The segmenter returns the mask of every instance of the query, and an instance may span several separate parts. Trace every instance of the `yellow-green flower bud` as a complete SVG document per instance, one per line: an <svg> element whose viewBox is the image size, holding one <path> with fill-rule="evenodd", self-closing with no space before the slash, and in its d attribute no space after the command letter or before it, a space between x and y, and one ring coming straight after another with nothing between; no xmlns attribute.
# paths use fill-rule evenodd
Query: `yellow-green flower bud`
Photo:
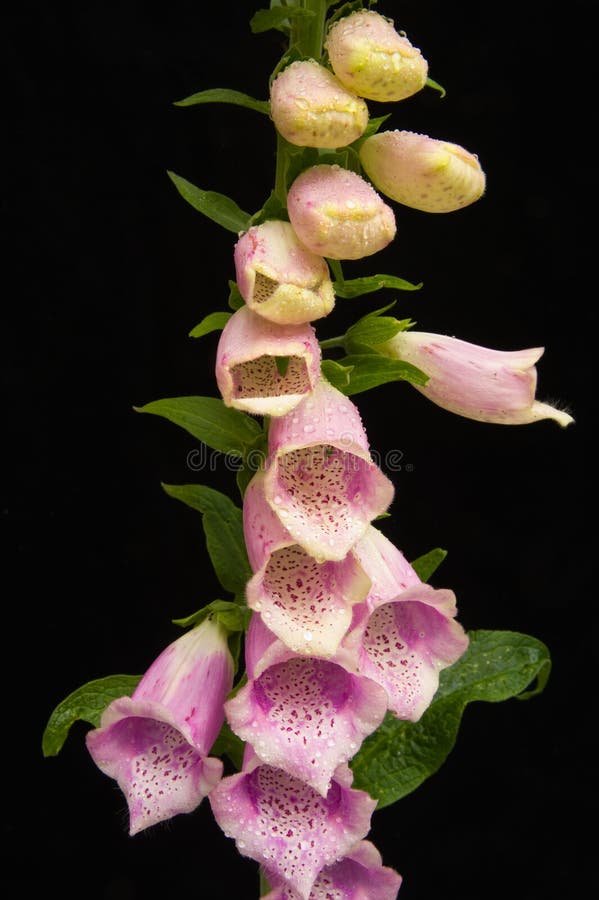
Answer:
<svg viewBox="0 0 599 900"><path fill-rule="evenodd" d="M277 130L286 140L294 145L333 149L347 145L361 136L368 122L368 109L364 100L352 93L328 70L312 59L294 62L280 73L272 84L270 94L271 116Z"/></svg>
<svg viewBox="0 0 599 900"><path fill-rule="evenodd" d="M439 213L450 212L472 204L484 194L486 180L477 156L458 145L412 132L396 130L377 133L365 140L360 149L360 160L368 177L381 193L401 204L426 212Z"/></svg>
<svg viewBox="0 0 599 900"><path fill-rule="evenodd" d="M325 43L331 65L338 79L350 90L362 97L381 102L398 101L413 95L425 86L428 75L428 65L418 48L414 47L407 38L395 31L393 21L371 10L361 10L335 22L329 30Z"/></svg>

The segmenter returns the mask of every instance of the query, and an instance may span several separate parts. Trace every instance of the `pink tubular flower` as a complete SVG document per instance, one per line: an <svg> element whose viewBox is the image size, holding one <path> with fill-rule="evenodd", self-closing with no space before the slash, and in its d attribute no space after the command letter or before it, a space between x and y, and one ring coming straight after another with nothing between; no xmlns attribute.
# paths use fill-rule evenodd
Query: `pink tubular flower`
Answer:
<svg viewBox="0 0 599 900"><path fill-rule="evenodd" d="M259 225L253 226L238 239L234 251L234 260L239 291L250 309L267 319L280 325L305 323L324 317L333 309L335 298L328 265L323 257L314 253L300 242L291 225L287 221L269 220Z"/></svg>
<svg viewBox="0 0 599 900"><path fill-rule="evenodd" d="M233 661L227 646L227 634L217 623L207 620L169 645L152 664L143 676L131 698L123 697L112 702L103 713L100 726L86 735L87 747L94 761L103 772L116 780L128 802L131 835L179 813L192 812L221 779L223 766L221 760L207 756L224 722L224 701L233 681Z"/></svg>
<svg viewBox="0 0 599 900"><path fill-rule="evenodd" d="M320 348L312 325L276 325L254 313L247 307L240 307L224 327L217 349L216 360L216 380L225 404L253 414L275 416L283 415L292 409L308 394L312 392L320 376ZM286 368L279 370L276 358L284 358Z"/></svg>
<svg viewBox="0 0 599 900"><path fill-rule="evenodd" d="M411 44L409 40L396 31L392 21L371 10L359 10L335 22L329 30L325 44L333 71L345 86L360 96L380 102L398 101L413 95L425 86L428 74L428 65L420 51Z"/></svg>
<svg viewBox="0 0 599 900"><path fill-rule="evenodd" d="M499 351L475 345L449 336L408 331L403 331L378 349L388 355L414 364L429 376L426 386L415 385L419 391L436 404L449 411L478 421L511 425L527 424L541 419L553 419L564 428L575 420L564 411L535 400L537 380L536 363L544 352L544 348L534 348L517 351Z"/></svg>
<svg viewBox="0 0 599 900"><path fill-rule="evenodd" d="M380 251L392 241L396 233L395 214L369 183L358 174L337 165L322 165L311 166L295 179L288 192L288 212L291 223L300 240L314 253L333 259L360 259Z"/></svg>
<svg viewBox="0 0 599 900"><path fill-rule="evenodd" d="M314 60L303 60L294 62L280 73L273 82L270 92L271 116L278 132L293 145L333 149L347 145L361 136L368 123L368 109L364 101L346 88L331 72Z"/></svg>
<svg viewBox="0 0 599 900"><path fill-rule="evenodd" d="M339 561L316 561L284 527L266 499L264 472L258 472L247 487L243 507L244 533L249 558L254 574L245 588L248 606L262 615L268 628L288 647L296 653L330 657L335 653L352 620L352 605L365 599L371 583L350 551Z"/></svg>
<svg viewBox="0 0 599 900"><path fill-rule="evenodd" d="M445 213L457 210L472 204L484 194L486 179L477 157L459 145L412 132L395 130L380 132L364 140L359 152L360 160L365 172L374 185L386 196L408 207L431 213Z"/></svg>
<svg viewBox="0 0 599 900"><path fill-rule="evenodd" d="M243 740L251 744L262 762L281 769L309 785L326 798L335 770L355 755L364 739L380 725L387 710L387 694L380 686L367 678L354 674L337 661L295 655L277 639L272 642L264 653L254 661L252 650L263 638L256 640L252 632L266 629L259 616L254 615L251 622L246 645L246 669L249 679L247 684L225 704L225 713L232 730Z"/></svg>
<svg viewBox="0 0 599 900"><path fill-rule="evenodd" d="M351 788L353 775L347 765L338 768L325 798L308 785L280 769L260 763L248 744L243 769L239 774L223 778L209 796L214 817L225 835L234 838L240 853L256 861L270 871L296 892L302 900L308 900L313 885L319 872L350 851L369 832L371 815L377 803L367 793Z"/></svg>
<svg viewBox="0 0 599 900"><path fill-rule="evenodd" d="M346 856L321 870L315 881L309 896L309 900L384 900L396 900L402 880L401 876L394 870L383 866L380 853L370 841L363 840L348 852ZM301 896L290 887L282 883L275 873L265 871L268 883L274 887L262 900L301 900Z"/></svg>
<svg viewBox="0 0 599 900"><path fill-rule="evenodd" d="M265 498L295 542L319 562L327 560L342 560L365 531L372 520L387 509L393 499L394 486L372 459L359 412L353 402L321 377L314 392L287 415L272 420L269 433L269 452L264 483Z"/></svg>

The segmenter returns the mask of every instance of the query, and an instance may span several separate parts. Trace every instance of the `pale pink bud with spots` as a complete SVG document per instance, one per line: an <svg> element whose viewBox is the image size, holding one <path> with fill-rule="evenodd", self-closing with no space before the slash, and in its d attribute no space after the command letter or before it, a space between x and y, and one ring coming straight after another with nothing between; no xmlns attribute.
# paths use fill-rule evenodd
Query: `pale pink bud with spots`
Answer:
<svg viewBox="0 0 599 900"><path fill-rule="evenodd" d="M440 671L456 662L467 649L469 641L464 629L455 619L457 612L455 596L451 590L433 588L422 583L407 588L389 601L384 600L378 605L371 600L357 609L351 631L346 638L346 647L356 654L358 671L382 686L388 694L388 707L397 718L417 721L429 706L438 687Z"/></svg>
<svg viewBox="0 0 599 900"><path fill-rule="evenodd" d="M542 419L554 419L562 428L573 422L573 417L563 410L535 399L537 384L536 364L544 352L544 348L534 348L516 351L500 351L480 346L448 336L429 333L405 331L378 348L383 353L413 364L430 377L425 386L414 385L425 397L448 411L478 421L510 425L528 424Z"/></svg>
<svg viewBox="0 0 599 900"><path fill-rule="evenodd" d="M315 254L302 243L288 222L276 220L270 220L253 227L239 237L234 249L234 260L238 289L250 309L265 318L278 324L299 324L316 320L328 314L334 307L335 297L328 265L322 255Z"/></svg>
<svg viewBox="0 0 599 900"><path fill-rule="evenodd" d="M336 165L321 164L308 168L296 178L289 189L287 200L289 218L296 233L303 244L316 254L332 259L359 259L373 254L383 249L394 239L396 232L395 214L368 182L357 173Z"/></svg>
<svg viewBox="0 0 599 900"><path fill-rule="evenodd" d="M261 763L258 757L246 752L243 769L239 774L223 778L210 795L209 799L216 821L227 836L233 838L241 855L251 858L280 878L282 883L296 891L300 900L308 900L318 873L352 850L369 833L371 817L377 802L366 793L352 788L353 775L347 765L338 766L326 798L307 784L281 769Z"/></svg>
<svg viewBox="0 0 599 900"><path fill-rule="evenodd" d="M394 485L372 459L365 430L358 409L351 400L321 377L313 394L303 400L290 414L271 420L264 488L266 500L294 541L319 562L344 559L355 543L365 532L372 520L387 510L394 496Z"/></svg>
<svg viewBox="0 0 599 900"><path fill-rule="evenodd" d="M268 628L294 653L329 657L334 655L352 620L352 606L364 600L368 593L371 583L349 547L346 555L336 561L316 560L283 525L287 515L282 493L273 499L274 510L266 497L266 474L258 471L247 488L244 496L243 513L244 534L249 558L254 574L246 586L246 599L249 607L260 614ZM288 518L292 519L295 511L290 507ZM278 496L281 504L275 503Z"/></svg>
<svg viewBox="0 0 599 900"><path fill-rule="evenodd" d="M428 65L420 50L412 45L408 39L396 31L393 21L371 10L359 10L333 23L326 37L325 45L333 71L346 87L362 97L381 102L391 102L403 100L419 91L426 85L428 74Z"/></svg>
<svg viewBox="0 0 599 900"><path fill-rule="evenodd" d="M217 347L215 373L218 386L225 405L258 415L279 416L288 412L313 390L320 377L320 349L314 328L310 324L294 325L277 325L252 312L245 306L235 312L225 326Z"/></svg>
<svg viewBox="0 0 599 900"><path fill-rule="evenodd" d="M362 840L341 859L322 869L315 881L309 896L309 900L373 900L396 900L403 879L394 869L384 866L380 852L370 841ZM265 870L265 876L272 889L261 900L301 900L301 896L290 887L282 883L275 873Z"/></svg>
<svg viewBox="0 0 599 900"><path fill-rule="evenodd" d="M223 766L221 761L208 755L224 721L224 702L233 682L233 660L227 646L227 632L216 623L207 618L202 624L186 633L167 647L146 671L132 696L116 699L104 710L99 727L86 734L87 747L94 761L103 772L116 780L127 800L131 835L177 814L193 811L221 778Z"/></svg>
<svg viewBox="0 0 599 900"><path fill-rule="evenodd" d="M264 637L253 637L252 632L266 630L260 616L254 615L248 632L249 656L246 672L253 672L246 685L225 704L226 717L233 732L252 746L262 762L279 768L311 786L323 796L327 796L335 770L354 756L364 739L380 725L387 710L386 691L374 682L349 670L340 661L295 655L279 639L271 642L259 660L253 659L257 645L265 643Z"/></svg>
<svg viewBox="0 0 599 900"><path fill-rule="evenodd" d="M366 139L359 150L361 164L369 179L387 197L406 206L429 213L448 213L470 205L482 197L486 186L486 178L477 156L456 144L413 132L396 130L380 132Z"/></svg>
<svg viewBox="0 0 599 900"><path fill-rule="evenodd" d="M347 89L334 74L314 60L302 60L294 62L278 74L271 86L270 93L271 116L277 130L287 141L295 145L331 149L342 147L358 139L363 134L368 122L369 114L365 101Z"/></svg>

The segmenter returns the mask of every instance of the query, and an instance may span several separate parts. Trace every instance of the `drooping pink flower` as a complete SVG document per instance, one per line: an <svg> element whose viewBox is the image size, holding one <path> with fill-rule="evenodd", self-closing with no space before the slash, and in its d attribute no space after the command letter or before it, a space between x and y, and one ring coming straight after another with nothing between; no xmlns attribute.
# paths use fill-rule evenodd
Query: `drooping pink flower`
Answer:
<svg viewBox="0 0 599 900"><path fill-rule="evenodd" d="M275 501L276 513L268 502L265 494L266 474L258 471L246 489L243 507L244 534L250 562L254 574L245 587L248 607L260 613L269 629L295 653L330 657L335 653L352 620L352 605L365 599L371 583L350 549L342 559L334 561L317 560L283 527L279 509Z"/></svg>
<svg viewBox="0 0 599 900"><path fill-rule="evenodd" d="M362 258L380 251L392 241L396 233L396 225L394 213L370 184L357 173L336 165L321 164L306 169L293 182L289 189L287 200L290 221L298 237L313 253L337 260Z"/></svg>
<svg viewBox="0 0 599 900"><path fill-rule="evenodd" d="M325 797L328 793L335 770L354 756L364 739L380 725L387 710L387 696L385 690L369 679L351 672L338 660L329 660L296 655L272 635L268 645L268 636L256 636L256 632L267 630L259 615L253 615L248 634L246 649L246 670L249 682L225 703L225 713L232 730L243 740L251 744L262 762L281 769L309 785ZM258 644L263 652L258 658L254 658Z"/></svg>
<svg viewBox="0 0 599 900"><path fill-rule="evenodd" d="M370 841L362 840L343 857L320 871L309 895L309 900L396 900L403 878L393 869L383 866L381 854ZM276 873L266 871L265 875L272 888L261 900L301 900L301 896L290 887L281 882Z"/></svg>
<svg viewBox="0 0 599 900"><path fill-rule="evenodd" d="M244 300L251 310L271 321L283 325L300 324L316 320L328 314L334 307L335 297L328 265L323 257L314 253L299 240L293 228L287 221L269 220L259 225L250 227L237 241L234 251L234 261L238 288Z"/></svg>
<svg viewBox="0 0 599 900"><path fill-rule="evenodd" d="M365 101L346 88L329 69L312 60L297 60L280 72L272 83L270 91L271 116L278 132L293 145L333 149L345 146L360 137L368 124L368 109Z"/></svg>
<svg viewBox="0 0 599 900"><path fill-rule="evenodd" d="M265 471L264 490L267 501L295 542L319 562L343 559L366 530L372 520L387 509L393 498L395 487L371 458L367 437L358 410L351 400L322 378L313 393L305 399L290 413L272 420L269 433L269 455Z"/></svg>
<svg viewBox="0 0 599 900"><path fill-rule="evenodd" d="M216 821L227 836L235 839L237 848L242 855L251 858L273 873L296 892L302 900L308 900L313 885L320 871L346 854L367 835L376 802L367 793L351 788L353 776L347 765L338 768L326 797L322 796L310 786L280 769L262 763L247 744L243 769L239 774L223 778L210 794L209 799Z"/></svg>
<svg viewBox="0 0 599 900"><path fill-rule="evenodd" d="M391 20L371 10L359 10L334 22L328 33L325 43L331 65L335 74L346 87L362 97L381 102L399 101L413 95L425 86L428 74L428 65L418 48L414 47L407 38L396 31Z"/></svg>
<svg viewBox="0 0 599 900"><path fill-rule="evenodd" d="M575 420L562 410L536 400L537 372L535 365L544 352L544 348L534 348L517 351L501 351L490 349L447 336L408 331L399 333L385 345L380 345L378 349L388 355L414 364L430 377L425 386L414 385L426 397L443 408L459 415L479 421L511 425L525 424L544 419L553 419L564 428Z"/></svg>
<svg viewBox="0 0 599 900"><path fill-rule="evenodd" d="M359 150L360 160L365 171L372 183L387 197L409 207L431 213L445 213L457 210L469 205L481 198L485 190L486 178L477 156L456 144L407 131L394 130L380 132L371 136L364 141Z"/></svg>
<svg viewBox="0 0 599 900"><path fill-rule="evenodd" d="M233 661L227 645L227 634L221 626L207 618L202 624L186 633L168 646L152 664L142 678L132 696L116 699L104 710L99 727L86 734L87 747L94 761L103 772L116 780L127 800L131 835L179 813L192 812L221 779L223 765L221 761L208 755L224 721L224 701L233 681Z"/></svg>
<svg viewBox="0 0 599 900"><path fill-rule="evenodd" d="M320 347L313 327L309 324L295 325L276 325L244 306L235 312L224 328L217 347L215 375L224 404L253 414L275 416L289 412L308 394L312 392L320 376Z"/></svg>

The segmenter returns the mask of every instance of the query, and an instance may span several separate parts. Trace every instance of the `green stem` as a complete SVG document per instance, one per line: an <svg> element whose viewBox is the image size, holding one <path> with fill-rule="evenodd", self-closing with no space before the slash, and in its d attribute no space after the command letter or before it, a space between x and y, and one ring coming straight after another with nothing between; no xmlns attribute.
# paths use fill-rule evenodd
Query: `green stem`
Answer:
<svg viewBox="0 0 599 900"><path fill-rule="evenodd" d="M345 350L345 335L335 337L323 340L319 342L321 350L336 348L340 348Z"/></svg>
<svg viewBox="0 0 599 900"><path fill-rule="evenodd" d="M314 13L314 15L305 17L305 30L302 50L303 54L320 62L322 57L323 49L324 28L327 8L326 0L303 0L303 5L305 9Z"/></svg>

